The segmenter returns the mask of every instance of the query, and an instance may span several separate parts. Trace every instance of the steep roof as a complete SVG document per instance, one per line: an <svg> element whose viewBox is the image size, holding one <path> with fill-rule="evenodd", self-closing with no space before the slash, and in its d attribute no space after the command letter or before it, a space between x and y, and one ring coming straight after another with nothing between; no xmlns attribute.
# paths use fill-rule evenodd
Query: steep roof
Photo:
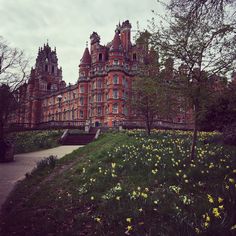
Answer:
<svg viewBox="0 0 236 236"><path fill-rule="evenodd" d="M122 50L122 46L120 37L118 31L116 31L114 38L112 42L112 44L110 50L113 51L118 51Z"/></svg>
<svg viewBox="0 0 236 236"><path fill-rule="evenodd" d="M80 64L91 64L91 56L89 51L87 47L86 46L83 56L80 61Z"/></svg>

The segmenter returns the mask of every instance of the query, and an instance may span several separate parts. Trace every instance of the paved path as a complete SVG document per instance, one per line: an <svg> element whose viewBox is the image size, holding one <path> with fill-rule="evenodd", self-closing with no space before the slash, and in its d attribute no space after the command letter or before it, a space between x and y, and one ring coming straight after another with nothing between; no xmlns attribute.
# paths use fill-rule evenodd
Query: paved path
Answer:
<svg viewBox="0 0 236 236"><path fill-rule="evenodd" d="M17 182L18 181L24 178L27 172L31 172L36 165L37 162L42 159L51 155L56 155L58 159L78 148L82 146L60 146L58 147L49 149L41 151L15 155L15 160L14 162L4 163L0 163L0 210L2 205L6 199L8 195L12 190Z"/></svg>

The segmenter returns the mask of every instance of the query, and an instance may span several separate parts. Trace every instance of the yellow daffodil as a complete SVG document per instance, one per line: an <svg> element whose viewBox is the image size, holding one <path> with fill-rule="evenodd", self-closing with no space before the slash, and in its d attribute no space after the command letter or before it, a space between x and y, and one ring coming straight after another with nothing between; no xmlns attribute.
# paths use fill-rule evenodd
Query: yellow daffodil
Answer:
<svg viewBox="0 0 236 236"><path fill-rule="evenodd" d="M209 194L207 194L208 200L210 203L214 203L214 201L213 197Z"/></svg>
<svg viewBox="0 0 236 236"><path fill-rule="evenodd" d="M97 217L94 219L99 223L101 223L101 218Z"/></svg>
<svg viewBox="0 0 236 236"><path fill-rule="evenodd" d="M224 199L220 197L218 197L218 201L219 203L223 202Z"/></svg>
<svg viewBox="0 0 236 236"><path fill-rule="evenodd" d="M216 218L220 218L221 217L219 212L218 209L219 208L213 208L212 212Z"/></svg>

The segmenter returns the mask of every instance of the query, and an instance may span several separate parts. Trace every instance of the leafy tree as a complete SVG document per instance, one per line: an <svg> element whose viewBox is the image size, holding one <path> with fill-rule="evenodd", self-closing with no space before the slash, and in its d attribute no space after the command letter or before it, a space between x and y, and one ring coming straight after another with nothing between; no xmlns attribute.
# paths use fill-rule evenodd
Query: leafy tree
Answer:
<svg viewBox="0 0 236 236"><path fill-rule="evenodd" d="M209 97L210 91L207 86L209 77L214 75L221 76L225 76L234 69L236 58L236 50L234 46L236 42L235 16L233 19L234 11L227 8L234 5L235 1L220 0L216 1L210 0L199 1L195 0L179 0L175 1L173 0L167 5L167 13L169 17L163 17L165 23L160 23L160 26L151 27L155 29L152 33L152 43L159 49L160 57L165 58L171 56L177 65L184 64L186 71L184 93L192 104L193 110L193 119L194 127L190 159L193 159L195 155L195 149L197 138L197 132L199 128L199 121L205 99L204 98Z"/></svg>
<svg viewBox="0 0 236 236"><path fill-rule="evenodd" d="M26 60L23 51L18 49L9 47L7 43L4 39L0 37L0 149L1 151L0 156L0 160L4 161L5 157L5 152L7 145L5 140L4 129L7 125L9 114L14 111L17 107L17 90L25 80L27 77L27 70L28 60Z"/></svg>

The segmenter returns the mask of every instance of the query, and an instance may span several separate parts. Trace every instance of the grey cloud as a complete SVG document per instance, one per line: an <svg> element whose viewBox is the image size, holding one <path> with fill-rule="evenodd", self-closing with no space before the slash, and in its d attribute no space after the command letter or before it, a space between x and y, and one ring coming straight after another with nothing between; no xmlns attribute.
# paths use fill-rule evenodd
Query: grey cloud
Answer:
<svg viewBox="0 0 236 236"><path fill-rule="evenodd" d="M146 28L147 20L153 16L151 12L157 5L155 0L95 0L91 1L85 0L29 0L0 0L0 21L2 22L0 30L0 35L7 39L14 46L23 49L32 60L30 65L34 65L38 47L42 47L48 38L51 47L56 46L60 65L63 67L63 76L66 82L70 82L75 83L78 76L78 65L84 50L86 41L89 41L89 35L96 30L101 37L101 43L106 44L112 40L114 35L114 31L117 23L129 19L133 26L133 29L136 29L136 22L139 21L141 28Z"/></svg>

